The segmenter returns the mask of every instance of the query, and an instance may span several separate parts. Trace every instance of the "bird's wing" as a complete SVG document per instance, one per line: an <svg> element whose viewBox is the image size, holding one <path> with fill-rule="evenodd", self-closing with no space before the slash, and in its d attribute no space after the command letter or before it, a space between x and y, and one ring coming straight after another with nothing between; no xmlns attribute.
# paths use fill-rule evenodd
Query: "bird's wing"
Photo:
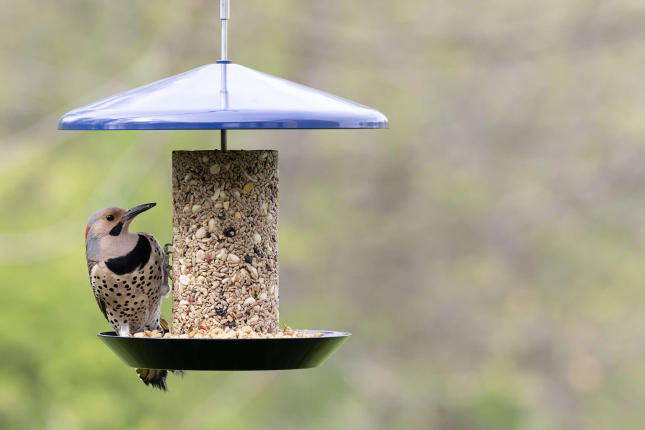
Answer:
<svg viewBox="0 0 645 430"><path fill-rule="evenodd" d="M91 279L93 267L94 268L98 262L96 261L87 259L87 263L88 273Z"/></svg>
<svg viewBox="0 0 645 430"><path fill-rule="evenodd" d="M106 310L106 305L104 301L95 294L96 301L99 307L105 318L105 319L109 321Z"/></svg>
<svg viewBox="0 0 645 430"><path fill-rule="evenodd" d="M94 269L98 263L97 261L87 260L88 273L90 278L94 295L99 308L103 314L105 318L109 321L107 314L105 301L100 297L98 293L98 289L95 284L95 278L93 278L92 273Z"/></svg>

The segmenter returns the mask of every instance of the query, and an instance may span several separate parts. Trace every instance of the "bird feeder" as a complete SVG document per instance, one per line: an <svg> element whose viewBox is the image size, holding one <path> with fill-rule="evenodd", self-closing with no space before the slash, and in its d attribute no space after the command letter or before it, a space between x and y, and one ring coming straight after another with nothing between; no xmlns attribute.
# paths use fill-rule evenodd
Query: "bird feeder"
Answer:
<svg viewBox="0 0 645 430"><path fill-rule="evenodd" d="M345 331L303 330L299 336L271 336L279 331L278 297L278 151L227 151L227 131L249 129L372 129L388 127L387 117L376 110L324 92L230 62L227 51L227 31L229 16L229 0L220 0L221 38L221 60L104 99L70 111L61 117L58 128L62 130L180 130L205 129L220 130L220 149L209 151L173 151L172 164L173 208L172 277L172 338L121 337L112 332L99 333L99 337L129 366L142 368L184 370L265 370L315 367L327 359L351 335ZM189 333L214 328L241 329L270 337L234 338L190 338Z"/></svg>

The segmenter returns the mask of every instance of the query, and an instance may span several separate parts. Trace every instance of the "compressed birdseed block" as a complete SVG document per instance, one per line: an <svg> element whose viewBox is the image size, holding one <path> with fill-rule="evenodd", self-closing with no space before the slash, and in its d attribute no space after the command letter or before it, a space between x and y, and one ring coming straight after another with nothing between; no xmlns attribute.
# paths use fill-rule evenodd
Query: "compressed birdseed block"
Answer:
<svg viewBox="0 0 645 430"><path fill-rule="evenodd" d="M276 333L278 329L278 151L214 151L173 151L172 161L173 213L173 319L171 331L173 336L187 335L193 332L228 328L234 330L248 327L256 333Z"/></svg>

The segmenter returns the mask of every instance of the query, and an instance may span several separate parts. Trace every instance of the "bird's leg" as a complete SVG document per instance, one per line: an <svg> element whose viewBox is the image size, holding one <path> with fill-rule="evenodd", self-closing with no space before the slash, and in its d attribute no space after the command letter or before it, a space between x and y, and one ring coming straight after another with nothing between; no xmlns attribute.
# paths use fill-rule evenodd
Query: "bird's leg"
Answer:
<svg viewBox="0 0 645 430"><path fill-rule="evenodd" d="M170 257L172 253L172 243L167 243L163 246L164 256L164 267L166 271L169 275L172 268L172 267L170 263Z"/></svg>
<svg viewBox="0 0 645 430"><path fill-rule="evenodd" d="M169 293L169 285L170 273L172 269L170 262L170 258L172 254L172 243L167 243L163 245L164 260L163 265L164 265L163 269L165 274L165 283L168 289L166 293L166 297ZM158 323L160 330L163 334L170 332L170 326L166 320L161 316Z"/></svg>

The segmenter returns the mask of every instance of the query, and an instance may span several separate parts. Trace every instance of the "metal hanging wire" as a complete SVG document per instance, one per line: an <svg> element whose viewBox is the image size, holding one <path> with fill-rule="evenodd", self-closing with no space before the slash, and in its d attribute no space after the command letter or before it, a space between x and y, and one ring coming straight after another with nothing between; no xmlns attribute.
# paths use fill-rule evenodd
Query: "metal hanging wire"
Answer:
<svg viewBox="0 0 645 430"><path fill-rule="evenodd" d="M221 31L221 61L228 61L228 26L229 14L230 0L220 0L220 9Z"/></svg>

